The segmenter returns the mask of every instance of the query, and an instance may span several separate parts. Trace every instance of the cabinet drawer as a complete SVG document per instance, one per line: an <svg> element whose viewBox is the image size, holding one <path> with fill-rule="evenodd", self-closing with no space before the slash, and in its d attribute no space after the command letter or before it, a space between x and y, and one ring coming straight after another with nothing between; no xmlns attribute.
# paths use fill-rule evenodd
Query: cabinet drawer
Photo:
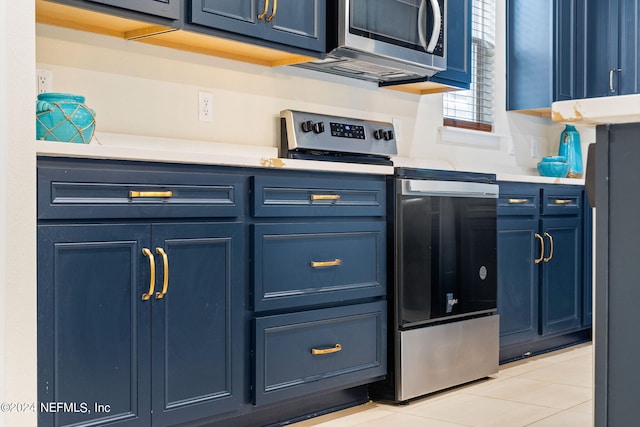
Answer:
<svg viewBox="0 0 640 427"><path fill-rule="evenodd" d="M385 222L376 222L268 224L258 224L254 226L254 310L259 311L333 302L385 295L386 289Z"/></svg>
<svg viewBox="0 0 640 427"><path fill-rule="evenodd" d="M539 211L540 189L539 185L533 185L517 183L499 183L499 190L500 194L498 200L497 215L537 215Z"/></svg>
<svg viewBox="0 0 640 427"><path fill-rule="evenodd" d="M319 391L355 386L381 379L386 373L386 301L265 317L255 319L256 340L255 345L255 404L260 405Z"/></svg>
<svg viewBox="0 0 640 427"><path fill-rule="evenodd" d="M195 170L188 167L179 168L159 165L130 165L82 161L66 162L45 161L38 164L38 219L150 218L193 217L234 217L242 215L243 180L239 175L210 173L199 167Z"/></svg>
<svg viewBox="0 0 640 427"><path fill-rule="evenodd" d="M556 215L577 215L582 213L582 187L576 186L549 186L543 188L543 196L542 213L547 215L551 214Z"/></svg>
<svg viewBox="0 0 640 427"><path fill-rule="evenodd" d="M314 177L268 176L256 176L253 180L253 200L254 216L259 217L276 217L341 216L385 216L385 184L384 177L370 177L366 179Z"/></svg>

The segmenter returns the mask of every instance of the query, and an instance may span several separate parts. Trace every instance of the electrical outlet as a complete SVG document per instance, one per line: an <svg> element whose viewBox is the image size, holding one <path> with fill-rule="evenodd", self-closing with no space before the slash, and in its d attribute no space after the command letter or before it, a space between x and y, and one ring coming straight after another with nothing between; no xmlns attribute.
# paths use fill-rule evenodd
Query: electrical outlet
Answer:
<svg viewBox="0 0 640 427"><path fill-rule="evenodd" d="M392 118L392 123L394 127L395 134L395 138L397 143L401 142L402 138L402 124L401 119L397 118Z"/></svg>
<svg viewBox="0 0 640 427"><path fill-rule="evenodd" d="M39 94L49 92L51 92L53 85L53 75L52 71L45 69L38 69L36 73L37 79L37 93Z"/></svg>
<svg viewBox="0 0 640 427"><path fill-rule="evenodd" d="M211 92L205 92L201 91L199 94L199 102L198 107L199 117L199 121L206 122L212 122L213 118L212 110L213 96Z"/></svg>
<svg viewBox="0 0 640 427"><path fill-rule="evenodd" d="M531 137L531 157L534 158L538 158L539 156L539 138L535 137Z"/></svg>

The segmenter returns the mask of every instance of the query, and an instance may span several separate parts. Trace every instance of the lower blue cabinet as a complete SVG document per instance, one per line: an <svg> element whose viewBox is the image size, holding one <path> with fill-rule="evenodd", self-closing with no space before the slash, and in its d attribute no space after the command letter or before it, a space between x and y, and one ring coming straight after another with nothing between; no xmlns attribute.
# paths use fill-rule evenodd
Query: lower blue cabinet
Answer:
<svg viewBox="0 0 640 427"><path fill-rule="evenodd" d="M297 307L382 296L386 295L385 278L386 253L385 238L386 223L379 221L364 221L360 222L344 222L255 224L254 229L254 311L261 311Z"/></svg>
<svg viewBox="0 0 640 427"><path fill-rule="evenodd" d="M79 411L40 412L39 426L100 425L108 424L168 426L233 410L242 404L242 341L235 338L242 333L242 264L235 261L242 258L243 229L241 223L175 223L167 224L38 225L38 369L40 402L76 402Z"/></svg>
<svg viewBox="0 0 640 427"><path fill-rule="evenodd" d="M255 318L255 405L262 405L306 394L368 383L386 376L386 301L357 304L345 306Z"/></svg>

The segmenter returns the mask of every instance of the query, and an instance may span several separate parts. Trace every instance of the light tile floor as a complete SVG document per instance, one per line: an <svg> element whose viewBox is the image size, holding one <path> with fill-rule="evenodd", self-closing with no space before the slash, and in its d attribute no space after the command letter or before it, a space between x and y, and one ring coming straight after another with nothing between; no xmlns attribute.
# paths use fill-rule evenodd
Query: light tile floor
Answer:
<svg viewBox="0 0 640 427"><path fill-rule="evenodd" d="M593 426L593 362L592 345L589 343L500 366L499 373L488 378L417 400L407 405L390 405L374 402L293 424L296 427L320 426L325 427L484 427L588 427Z"/></svg>

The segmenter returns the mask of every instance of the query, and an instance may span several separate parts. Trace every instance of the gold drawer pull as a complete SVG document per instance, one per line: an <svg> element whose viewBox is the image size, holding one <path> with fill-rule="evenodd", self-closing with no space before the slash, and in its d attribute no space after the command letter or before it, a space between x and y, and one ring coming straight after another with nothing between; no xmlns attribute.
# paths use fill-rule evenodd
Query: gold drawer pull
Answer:
<svg viewBox="0 0 640 427"><path fill-rule="evenodd" d="M536 232L534 236L538 239L539 239L541 248L540 257L534 260L535 264L538 264L543 261L544 257L544 254L545 246L543 237L539 234L537 233Z"/></svg>
<svg viewBox="0 0 640 427"><path fill-rule="evenodd" d="M313 348L310 352L314 355L321 355L334 353L338 352L342 350L342 345L337 343L334 347L325 349L317 349Z"/></svg>
<svg viewBox="0 0 640 427"><path fill-rule="evenodd" d="M315 261L311 261L310 264L312 268L329 267L334 266L338 266L342 264L342 262L339 258L331 261L325 261L319 262Z"/></svg>
<svg viewBox="0 0 640 427"><path fill-rule="evenodd" d="M509 200L508 198L508 203L511 204L522 204L527 203L528 199L522 199L510 198Z"/></svg>
<svg viewBox="0 0 640 427"><path fill-rule="evenodd" d="M555 202L555 204L562 205L570 204L574 201L571 199L556 199Z"/></svg>
<svg viewBox="0 0 640 427"><path fill-rule="evenodd" d="M156 198L160 197L169 198L173 196L172 191L130 191L130 195L129 193L130 198L150 198L154 197Z"/></svg>
<svg viewBox="0 0 640 427"><path fill-rule="evenodd" d="M544 262L549 262L553 257L554 245L553 238L549 233L545 232L544 235L545 236L549 238L550 244L550 251L549 256L544 258Z"/></svg>
<svg viewBox="0 0 640 427"><path fill-rule="evenodd" d="M150 281L149 288L148 292L142 295L142 300L146 301L150 299L154 292L155 282L155 262L154 257L151 251L147 248L142 248L142 254L149 258L150 270Z"/></svg>
<svg viewBox="0 0 640 427"><path fill-rule="evenodd" d="M264 19L266 16L268 12L269 2L269 0L265 0L263 12L258 15L257 18L260 19Z"/></svg>
<svg viewBox="0 0 640 427"><path fill-rule="evenodd" d="M310 196L311 200L311 201L328 200L340 200L342 196L338 195L325 195L313 194Z"/></svg>

